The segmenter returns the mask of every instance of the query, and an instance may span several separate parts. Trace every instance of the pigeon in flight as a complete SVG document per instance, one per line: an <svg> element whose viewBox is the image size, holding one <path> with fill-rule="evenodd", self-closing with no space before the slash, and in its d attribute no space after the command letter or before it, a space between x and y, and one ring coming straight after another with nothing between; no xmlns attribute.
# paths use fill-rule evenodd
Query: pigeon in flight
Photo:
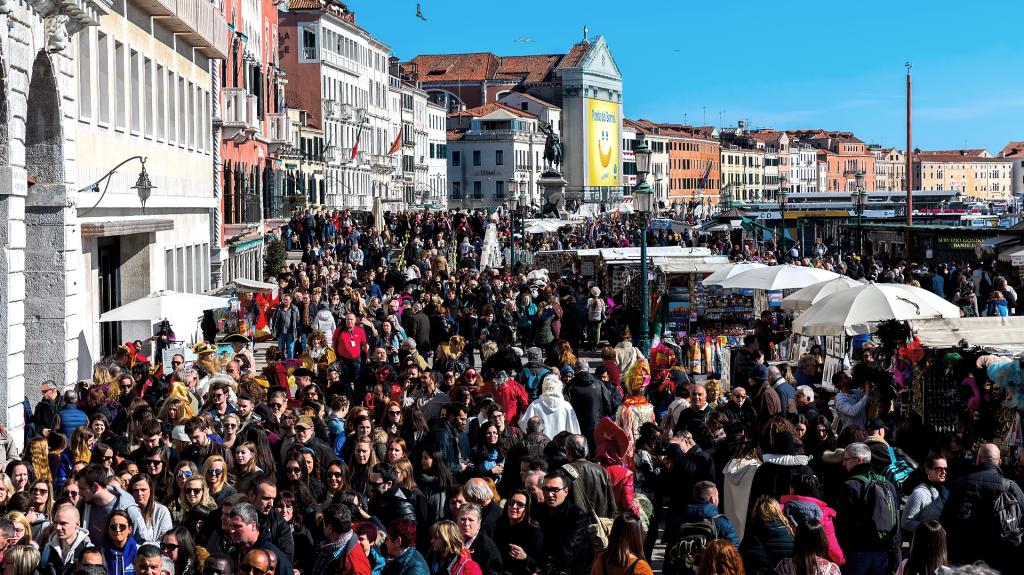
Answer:
<svg viewBox="0 0 1024 575"><path fill-rule="evenodd" d="M533 40L527 37L521 37L513 40L514 42L521 43L528 43L533 42Z"/></svg>
<svg viewBox="0 0 1024 575"><path fill-rule="evenodd" d="M421 8L421 4L417 2L416 13L416 17L417 17L424 21L427 21L426 17L423 14Z"/></svg>

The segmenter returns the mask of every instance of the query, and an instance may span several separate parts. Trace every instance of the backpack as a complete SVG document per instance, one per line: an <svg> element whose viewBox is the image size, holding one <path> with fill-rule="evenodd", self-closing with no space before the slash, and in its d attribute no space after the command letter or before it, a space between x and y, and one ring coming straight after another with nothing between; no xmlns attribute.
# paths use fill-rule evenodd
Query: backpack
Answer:
<svg viewBox="0 0 1024 575"><path fill-rule="evenodd" d="M718 514L710 518L695 522L685 523L680 526L677 536L677 541L668 553L672 560L675 573L693 573L700 563L703 551L707 544L719 537L715 521L724 515Z"/></svg>
<svg viewBox="0 0 1024 575"><path fill-rule="evenodd" d="M909 476L913 474L914 470L905 460L897 458L893 448L889 445L888 451L891 462L884 471L884 477L895 485L899 489Z"/></svg>
<svg viewBox="0 0 1024 575"><path fill-rule="evenodd" d="M1003 544L1016 547L1022 543L1024 532L1022 528L1022 515L1021 502L1017 500L1008 480L1002 479L1002 492L997 495L993 502L993 515L996 519L999 531L999 539Z"/></svg>
<svg viewBox="0 0 1024 575"><path fill-rule="evenodd" d="M524 386L531 400L536 398L539 392L541 383L544 377L552 371L546 368L542 368L538 371L534 371L534 368L527 367L524 371L525 376Z"/></svg>
<svg viewBox="0 0 1024 575"><path fill-rule="evenodd" d="M885 478L872 471L867 474L854 476L852 479L863 482L864 486L861 495L861 505L867 512L871 525L875 529L878 542L887 544L891 543L899 531L900 522L899 509L899 498L892 483Z"/></svg>

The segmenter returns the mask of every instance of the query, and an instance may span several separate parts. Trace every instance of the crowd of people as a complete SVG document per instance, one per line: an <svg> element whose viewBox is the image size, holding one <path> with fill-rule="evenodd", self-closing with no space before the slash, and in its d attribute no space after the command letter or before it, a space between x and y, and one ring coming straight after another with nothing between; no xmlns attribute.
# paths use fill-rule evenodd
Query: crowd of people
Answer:
<svg viewBox="0 0 1024 575"><path fill-rule="evenodd" d="M155 366L130 342L96 367L92 378L66 390L46 381L40 402L26 408L25 448L19 453L6 431L0 437L5 473L0 475L0 549L5 574L172 575L476 575L653 575L655 547L665 549L661 572L674 574L907 575L996 572L977 560L1010 574L1021 540L1023 458L1013 460L987 439L929 432L919 422L886 408L855 369L822 381L822 360L813 349L796 365L766 361L756 330L737 353L729 382L694 377L677 364L667 367L634 345L638 314L582 276L536 275L526 266L477 269L487 227L493 224L508 242L512 222L480 213L431 212L388 214L384 230L352 213L298 212L281 235L302 258L280 269L273 301L245 300L250 326L265 315L273 344L257 360L249 338L238 333L219 338L235 348L223 359L209 342L196 345L194 363L178 354L168 366ZM966 276L967 267L923 269L822 255L803 263L896 281L924 281L938 291ZM631 245L639 231L630 219L580 223L553 237L558 246ZM665 233L651 242L713 246L738 258L763 256L715 239Z"/></svg>

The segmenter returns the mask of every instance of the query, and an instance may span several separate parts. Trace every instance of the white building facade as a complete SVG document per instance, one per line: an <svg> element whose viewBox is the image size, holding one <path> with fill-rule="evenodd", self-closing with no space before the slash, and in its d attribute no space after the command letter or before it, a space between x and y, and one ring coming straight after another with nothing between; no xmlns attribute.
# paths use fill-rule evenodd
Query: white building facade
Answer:
<svg viewBox="0 0 1024 575"><path fill-rule="evenodd" d="M90 376L93 363L110 354L124 341L145 340L154 334L154 325L147 321L100 323L97 318L104 312L163 289L199 294L211 289L210 241L211 213L218 207L214 192L214 85L217 81L213 74L227 47L224 17L207 0L178 0L176 13L146 20L147 28L117 12L104 16L101 26L85 29L76 37L77 145L74 173L80 188L99 181L99 186L79 193L77 202L82 251L78 267L82 290L81 327L78 337L78 376ZM199 317L168 317L179 340L196 341ZM136 189L142 164L135 156L141 156L153 188L150 197L143 202ZM129 10L161 11L152 4L128 2ZM197 26L192 34L175 34L182 26ZM107 181L103 176L128 159Z"/></svg>
<svg viewBox="0 0 1024 575"><path fill-rule="evenodd" d="M516 189L521 181L526 183L528 210L542 207L536 180L540 175L545 136L540 130L539 120L530 113L497 103L451 114L448 119L448 182L450 190L447 207L458 209L493 209L507 202L511 181L516 182Z"/></svg>
<svg viewBox="0 0 1024 575"><path fill-rule="evenodd" d="M819 191L819 179L816 149L798 145L789 147L788 154L788 163L789 169L787 185L789 193L815 193Z"/></svg>

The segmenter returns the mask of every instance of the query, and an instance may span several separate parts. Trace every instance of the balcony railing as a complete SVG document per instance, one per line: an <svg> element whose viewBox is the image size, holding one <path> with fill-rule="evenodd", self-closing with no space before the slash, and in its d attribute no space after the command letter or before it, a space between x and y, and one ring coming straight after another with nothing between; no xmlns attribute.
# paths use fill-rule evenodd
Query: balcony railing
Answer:
<svg viewBox="0 0 1024 575"><path fill-rule="evenodd" d="M267 118L268 128L268 138L271 143L282 144L291 142L291 124L287 114L283 113L276 113L274 114L268 114Z"/></svg>
<svg viewBox="0 0 1024 575"><path fill-rule="evenodd" d="M168 27L170 31L181 37L209 58L224 59L228 54L228 36L226 19L219 9L217 4L206 0L138 0L137 5L151 16L161 17L162 24Z"/></svg>
<svg viewBox="0 0 1024 575"><path fill-rule="evenodd" d="M318 52L317 48L313 47L304 47L302 50L303 59L308 60L318 60Z"/></svg>

